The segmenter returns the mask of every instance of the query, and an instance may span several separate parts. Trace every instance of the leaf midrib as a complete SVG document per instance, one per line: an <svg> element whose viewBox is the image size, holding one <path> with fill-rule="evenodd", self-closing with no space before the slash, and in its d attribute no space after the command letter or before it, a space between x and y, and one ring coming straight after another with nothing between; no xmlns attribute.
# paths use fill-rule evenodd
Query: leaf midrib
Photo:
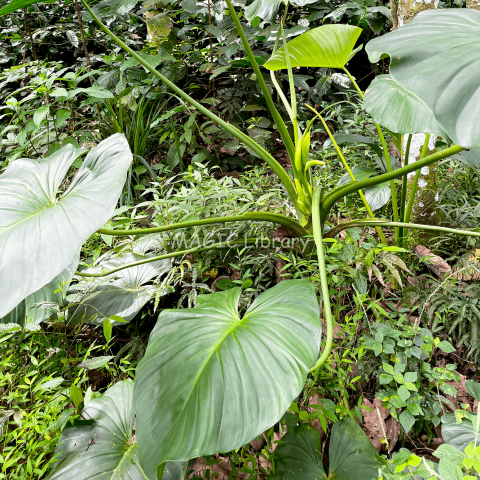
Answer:
<svg viewBox="0 0 480 480"><path fill-rule="evenodd" d="M248 316L246 314L241 320L237 312L235 318L232 314L231 318L235 323L225 332L212 349L210 353L203 363L200 369L193 382L192 381L192 386L188 394L185 399L182 411L184 410L203 372L210 361L212 357L218 350L225 339L247 320Z"/></svg>

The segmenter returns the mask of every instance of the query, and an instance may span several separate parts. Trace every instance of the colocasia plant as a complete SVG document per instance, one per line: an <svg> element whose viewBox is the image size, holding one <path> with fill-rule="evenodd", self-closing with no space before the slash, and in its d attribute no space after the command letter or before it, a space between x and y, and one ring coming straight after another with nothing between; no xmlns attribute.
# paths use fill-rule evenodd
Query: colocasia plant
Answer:
<svg viewBox="0 0 480 480"><path fill-rule="evenodd" d="M345 72L360 96L364 96L345 65L362 47L354 48L362 29L346 25L326 25L312 30L287 43L281 21L274 53L264 66L290 117L292 136L276 108L263 74L248 43L231 0L225 2L294 168L292 177L262 146L185 93L111 32L83 0L84 7L107 35L182 99L239 140L272 168L286 189L296 213L296 219L272 213L252 212L237 216L210 218L148 229L108 230L100 228L111 218L133 158L123 135L111 136L88 154L74 179L65 191L60 188L69 167L82 152L68 145L40 162L22 159L14 161L0 177L0 314L15 323L24 323L33 307L48 296L52 285L62 284L81 246L96 230L105 235L146 235L199 225L252 221L272 222L288 227L297 238L313 235L316 244L327 336L320 358L321 330L320 313L313 284L306 280L286 280L259 296L242 316L238 311L241 287L199 297L196 308L162 311L145 354L137 369L135 386L123 382L88 406L88 414L97 421L87 430L69 430L59 448L60 460L49 478L143 478L181 478L185 462L196 457L229 451L244 445L279 421L303 388L308 373L317 370L327 358L334 340L322 237L330 210L346 195L359 195L371 218L352 221L328 231L329 237L350 226L375 225L383 245L387 243L383 229L395 227L395 241L401 245L404 228L448 231L480 237L480 233L408 223L414 192L399 204L393 180L403 179L431 164L464 151L471 156L480 145L480 133L478 93L480 82L480 12L467 9L421 12L405 27L371 41L366 47L371 62L390 56L390 74L376 78L365 95L365 106L376 124L387 173L356 179L321 114L312 109L312 119L303 131L298 122L292 69L296 67L331 68ZM315 120L322 122L351 180L328 193L312 181L311 169L321 167L321 162L310 159L310 130ZM234 244L254 244L259 239L249 238L161 255L145 255L132 261L105 265L106 271L81 273L92 278L105 278L110 289L130 292L145 283L139 268L137 276L116 286L113 273L157 261L158 271L146 273L158 277L165 273L164 259ZM293 459L287 450L311 452L312 479L326 475L315 449L317 438L304 427L292 432L280 451L277 478L290 478L284 463ZM365 438L356 435L342 439L340 424L330 444L330 478L353 480L360 477L338 457L345 441L357 452ZM427 133L420 158L393 170L387 145L388 137L402 150L404 134ZM371 205L376 195L392 199L393 221L375 219ZM430 134L442 135L446 147L427 155ZM281 91L274 71L286 70L290 80L290 94ZM33 4L37 0L13 0L0 15ZM366 471L376 468L376 459L365 450ZM117 320L110 315L102 323ZM135 438L131 430L135 418Z"/></svg>

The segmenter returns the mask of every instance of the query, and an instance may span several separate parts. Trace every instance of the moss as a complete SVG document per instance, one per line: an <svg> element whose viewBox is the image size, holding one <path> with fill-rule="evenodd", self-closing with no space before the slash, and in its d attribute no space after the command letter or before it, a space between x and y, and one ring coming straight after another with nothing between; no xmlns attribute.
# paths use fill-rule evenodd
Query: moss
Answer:
<svg viewBox="0 0 480 480"><path fill-rule="evenodd" d="M425 10L434 9L435 5L434 0L400 0L398 4L398 20L399 26L405 25L417 15L420 12ZM470 0L473 1L479 1L477 0Z"/></svg>
<svg viewBox="0 0 480 480"><path fill-rule="evenodd" d="M438 205L438 194L439 188L438 183L437 164L433 164L428 167L424 167L420 175L411 215L410 222L429 225L439 225L442 220L442 213ZM411 248L417 245L424 245L428 247L432 238L439 235L435 232L429 232L422 230L409 230L407 238L407 246ZM414 179L414 174L408 180L407 201L408 199ZM429 154L434 152L428 152Z"/></svg>
<svg viewBox="0 0 480 480"><path fill-rule="evenodd" d="M157 47L167 39L172 27L172 22L162 4L150 5L149 8L145 13L145 17L147 26L147 40L150 46Z"/></svg>

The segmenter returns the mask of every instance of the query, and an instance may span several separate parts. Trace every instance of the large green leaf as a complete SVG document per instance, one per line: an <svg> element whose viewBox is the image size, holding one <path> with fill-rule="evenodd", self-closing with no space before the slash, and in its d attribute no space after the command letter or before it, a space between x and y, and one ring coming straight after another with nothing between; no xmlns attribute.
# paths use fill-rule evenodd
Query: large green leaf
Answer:
<svg viewBox="0 0 480 480"><path fill-rule="evenodd" d="M480 145L480 55L480 12L473 9L424 10L406 25L393 32L371 40L366 47L371 62L375 62L386 56L391 56L390 76L407 91L419 98L433 113L439 125L454 142L466 148Z"/></svg>
<svg viewBox="0 0 480 480"><path fill-rule="evenodd" d="M103 396L90 402L82 412L83 418L95 420L92 425L76 427L66 427L63 432L55 451L59 460L53 463L47 480L69 480L73 479L94 480L145 480L145 476L139 464L137 445L133 431L135 421L133 400L134 388L132 380L120 382L109 388ZM184 465L177 463L168 463L166 469L163 480L184 480Z"/></svg>
<svg viewBox="0 0 480 480"><path fill-rule="evenodd" d="M411 133L433 133L441 135L445 137L446 135L442 128L438 124L431 110L418 98L414 95L410 93L392 78L391 75L380 75L371 83L365 93L365 107L367 111L372 117L375 122L383 126L396 133L404 134Z"/></svg>
<svg viewBox="0 0 480 480"><path fill-rule="evenodd" d="M19 9L22 9L36 3L39 3L40 0L13 0L13 1L6 5L0 9L0 16L3 16L11 13ZM50 2L42 2L45 3L53 3L49 1Z"/></svg>
<svg viewBox="0 0 480 480"><path fill-rule="evenodd" d="M38 325L52 314L52 310L48 308L39 308L42 302L61 305L66 295L68 287L77 267L79 262L80 252L77 252L73 260L57 277L37 291L28 296L8 314L0 319L0 323L6 324L9 323L15 323L23 327L26 323Z"/></svg>
<svg viewBox="0 0 480 480"><path fill-rule="evenodd" d="M153 475L158 464L168 460L183 460L219 452L228 452L247 443L280 420L287 408L302 390L309 369L318 357L321 335L321 327L318 303L312 283L306 280L286 280L259 296L241 318L238 312L238 305L241 289L237 288L200 297L196 309L163 310L151 335L146 353L137 368L135 392L137 419L137 433L141 463L147 475Z"/></svg>
<svg viewBox="0 0 480 480"><path fill-rule="evenodd" d="M466 413L467 417L457 421L455 414L448 414L441 417L442 423L441 431L444 442L463 452L470 443L475 441L474 425L476 425L476 416Z"/></svg>
<svg viewBox="0 0 480 480"><path fill-rule="evenodd" d="M291 0L290 2L287 0L256 0L245 8L245 16L252 26L258 27L261 18L262 19L270 23L275 23L276 18L281 4L290 4L298 6L302 6L316 2L316 0Z"/></svg>
<svg viewBox="0 0 480 480"><path fill-rule="evenodd" d="M349 25L339 24L334 24L330 25L325 25L311 30L297 37L288 43L288 50L292 67L343 68L349 59L356 42L362 32L361 28ZM264 66L270 70L287 69L284 46L282 47L274 53Z"/></svg>
<svg viewBox="0 0 480 480"><path fill-rule="evenodd" d="M318 480L327 478L323 467L321 453L321 440L317 430L309 425L304 424L298 427L294 427L289 430L275 450L275 473L269 476L267 480Z"/></svg>
<svg viewBox="0 0 480 480"><path fill-rule="evenodd" d="M381 465L376 451L368 438L359 425L348 416L345 420L335 423L332 428L329 450L329 480L348 480L373 479L378 477L378 469Z"/></svg>
<svg viewBox="0 0 480 480"><path fill-rule="evenodd" d="M334 424L332 428L329 450L329 467L327 476L323 468L320 447L320 438L316 429L305 425L291 429L282 439L282 443L277 447L275 455L275 474L268 476L269 480L327 480L369 480L377 478L378 469L381 465L376 452L367 436L355 421L348 417Z"/></svg>
<svg viewBox="0 0 480 480"><path fill-rule="evenodd" d="M70 263L86 239L107 222L112 214L124 184L127 170L133 159L124 135L116 134L101 143L88 154L77 174L66 191L61 193L60 187L69 168L77 157L77 151L70 143L54 154L39 161L26 159L20 159L13 162L0 177L0 299L0 316L5 315L25 298L51 281Z"/></svg>
<svg viewBox="0 0 480 480"><path fill-rule="evenodd" d="M79 323L84 316L86 322L96 316L91 323L102 325L104 319L113 316L121 316L126 322L131 321L148 300L155 294L156 286L147 284L153 279L168 271L171 266L171 259L165 259L126 268L106 277L84 277L74 288L89 292L84 295L70 308L71 314L69 321L73 323ZM147 259L149 257L133 253L130 253L121 257L115 257L102 262L97 266L83 270L82 273L98 273L111 270L131 263ZM110 320L113 325L118 325L122 323Z"/></svg>

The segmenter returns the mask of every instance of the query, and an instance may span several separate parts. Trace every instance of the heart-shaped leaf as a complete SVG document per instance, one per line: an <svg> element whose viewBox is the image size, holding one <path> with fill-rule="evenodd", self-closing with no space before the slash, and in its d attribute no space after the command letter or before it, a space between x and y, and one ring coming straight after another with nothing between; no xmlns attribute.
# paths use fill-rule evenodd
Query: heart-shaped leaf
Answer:
<svg viewBox="0 0 480 480"><path fill-rule="evenodd" d="M0 177L0 299L0 316L5 315L29 295L50 282L68 266L86 239L109 220L121 192L132 157L124 135L116 134L101 143L88 154L77 174L66 191L61 193L60 187L69 168L78 156L78 151L70 144L41 161L22 159L15 160Z"/></svg>
<svg viewBox="0 0 480 480"><path fill-rule="evenodd" d="M40 308L42 303L55 305L54 304L61 305L66 294L68 287L77 267L79 262L80 252L77 252L73 260L57 277L37 291L31 294L23 300L8 314L0 319L0 323L15 323L23 327L26 323L39 324L49 317L52 313L52 309L46 307Z"/></svg>
<svg viewBox="0 0 480 480"><path fill-rule="evenodd" d="M58 460L52 464L52 468L47 480L70 480L75 478L87 480L112 480L116 479L145 480L145 476L139 464L137 446L133 430L135 418L133 400L134 388L132 380L127 380L118 383L108 389L102 397L90 401L82 412L82 417L95 420L92 425L77 427L69 427L65 428L55 450ZM163 480L183 480L185 471L184 465L168 463L166 469Z"/></svg>
<svg viewBox="0 0 480 480"><path fill-rule="evenodd" d="M352 51L362 31L361 28L349 25L339 24L332 24L315 28L297 37L288 43L288 50L292 67L298 67L335 68L342 69L349 59ZM284 47L280 47L271 57L264 66L270 70L286 69L287 67Z"/></svg>
<svg viewBox="0 0 480 480"><path fill-rule="evenodd" d="M410 93L406 90L389 75L380 75L371 83L365 93L365 107L367 111L372 117L375 122L387 128L393 132L402 134L413 133L433 133L446 136L445 132L438 124L431 110L420 100L414 95Z"/></svg>
<svg viewBox="0 0 480 480"><path fill-rule="evenodd" d="M275 453L275 474L269 476L267 480L320 480L324 479L335 480L359 480L376 478L378 469L381 465L376 452L367 436L355 421L349 417L334 424L332 428L329 450L329 462L328 477L324 470L320 447L321 443L319 435L316 429L306 425L290 429L283 438Z"/></svg>
<svg viewBox="0 0 480 480"><path fill-rule="evenodd" d="M105 319L114 316L122 317L126 322L130 322L149 299L155 294L156 287L152 285L147 285L150 281L168 271L171 266L171 259L164 259L129 267L105 277L85 277L74 287L79 290L88 292L70 308L71 313L70 322L74 324L80 322L84 317L87 322L91 320L93 324L102 325ZM124 256L111 258L102 262L97 266L83 270L82 273L98 273L111 270L132 263L148 259L148 256L130 253ZM119 325L124 323L110 320L111 325Z"/></svg>
<svg viewBox="0 0 480 480"><path fill-rule="evenodd" d="M268 480L318 480L327 478L323 466L321 454L321 439L316 429L304 423L303 425L289 429L287 433L282 439L275 451L275 474L269 475Z"/></svg>
<svg viewBox="0 0 480 480"><path fill-rule="evenodd" d="M371 62L375 62L386 56L391 56L390 75L404 89L417 97L432 111L438 124L454 142L466 148L480 145L480 90L479 86L480 70L480 12L473 9L448 9L422 11L406 25L381 37L372 40L365 46Z"/></svg>
<svg viewBox="0 0 480 480"><path fill-rule="evenodd" d="M329 450L329 474L328 478L332 480L348 480L371 479L378 477L378 469L381 465L376 451L368 438L359 425L348 416L345 420L335 423L332 428Z"/></svg>
<svg viewBox="0 0 480 480"><path fill-rule="evenodd" d="M137 434L141 463L147 475L153 477L159 464L167 460L184 460L214 453L231 451L247 443L280 420L291 403L302 391L308 370L318 358L321 335L321 327L318 303L312 283L306 280L286 280L259 296L241 318L237 310L241 288L200 296L196 309L163 310L151 335L145 356L138 365L136 374L135 401L137 416Z"/></svg>

